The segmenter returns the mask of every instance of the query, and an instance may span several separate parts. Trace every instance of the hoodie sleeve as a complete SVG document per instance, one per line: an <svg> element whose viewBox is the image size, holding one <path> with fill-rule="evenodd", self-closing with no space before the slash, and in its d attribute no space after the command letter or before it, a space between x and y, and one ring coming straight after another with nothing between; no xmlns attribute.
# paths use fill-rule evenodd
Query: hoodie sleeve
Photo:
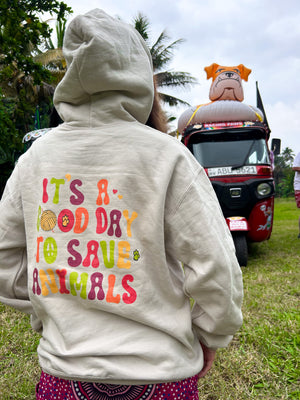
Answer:
<svg viewBox="0 0 300 400"><path fill-rule="evenodd" d="M184 286L186 294L194 300L194 304L192 312L193 327L199 340L208 347L214 349L227 346L242 323L241 307L243 291L241 270L236 258L233 240L225 222L224 218L214 191L202 167L189 186L178 200L176 207L168 215L166 225L168 241L167 245L179 260L184 264L185 276Z"/></svg>
<svg viewBox="0 0 300 400"><path fill-rule="evenodd" d="M8 305L27 313L31 313L31 308L27 286L27 268L26 239L22 205L20 191L19 192L20 183L18 179L18 168L16 167L12 175L6 185L0 204L0 302Z"/></svg>

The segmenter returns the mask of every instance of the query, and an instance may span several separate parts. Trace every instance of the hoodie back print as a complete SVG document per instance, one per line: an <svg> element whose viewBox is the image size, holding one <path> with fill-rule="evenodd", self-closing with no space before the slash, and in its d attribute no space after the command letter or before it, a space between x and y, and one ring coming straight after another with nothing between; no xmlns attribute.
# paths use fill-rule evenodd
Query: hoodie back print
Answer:
<svg viewBox="0 0 300 400"><path fill-rule="evenodd" d="M242 322L241 310L242 286L241 272L235 257L233 244L212 188L202 168L184 146L175 139L146 126L153 102L153 85L151 56L143 40L132 27L112 18L100 10L93 10L85 15L76 17L67 28L64 51L68 66L67 73L55 91L54 104L64 123L37 140L20 159L6 187L0 207L1 218L0 229L0 301L32 314L32 326L42 334L38 350L40 364L44 371L57 377L83 381L134 384L177 381L197 374L204 366L200 341L213 348L226 346ZM190 296L195 300L195 308L190 312Z"/></svg>

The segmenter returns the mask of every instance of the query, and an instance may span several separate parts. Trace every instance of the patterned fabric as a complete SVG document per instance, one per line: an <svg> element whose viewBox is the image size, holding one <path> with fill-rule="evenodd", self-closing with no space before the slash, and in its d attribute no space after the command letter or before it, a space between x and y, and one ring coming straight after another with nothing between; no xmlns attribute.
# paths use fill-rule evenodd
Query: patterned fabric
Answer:
<svg viewBox="0 0 300 400"><path fill-rule="evenodd" d="M296 203L298 208L300 208L300 190L296 190L295 193L295 197Z"/></svg>
<svg viewBox="0 0 300 400"><path fill-rule="evenodd" d="M42 372L40 381L36 388L36 399L39 400L126 400L190 400L199 400L197 384L199 375L176 382L144 385L116 385L108 384L73 381L61 379Z"/></svg>
<svg viewBox="0 0 300 400"><path fill-rule="evenodd" d="M73 382L72 381L71 385L75 395L75 398L79 400L83 399L94 400L106 400L110 399L119 400L132 400L141 399L146 400L151 399L153 392L155 389L155 385L140 386L112 385L107 385L99 383Z"/></svg>

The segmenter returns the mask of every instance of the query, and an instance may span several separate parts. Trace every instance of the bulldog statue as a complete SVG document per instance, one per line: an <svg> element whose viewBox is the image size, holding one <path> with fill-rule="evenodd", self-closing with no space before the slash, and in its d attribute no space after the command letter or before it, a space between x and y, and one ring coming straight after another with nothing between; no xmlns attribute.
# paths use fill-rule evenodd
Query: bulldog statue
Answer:
<svg viewBox="0 0 300 400"><path fill-rule="evenodd" d="M209 97L212 102L188 108L179 118L178 123L178 133L182 134L187 126L196 124L207 123L231 121L256 121L263 122L264 118L261 110L255 107L242 103L244 96L242 84L242 80L248 81L248 77L252 70L241 64L237 66L227 67L214 63L209 66L204 68L208 79L212 78L212 83L210 88Z"/></svg>
<svg viewBox="0 0 300 400"><path fill-rule="evenodd" d="M228 100L243 101L244 97L242 84L242 80L248 81L248 77L252 70L247 68L243 64L237 65L239 66L229 67L221 66L213 62L213 64L209 66L204 68L207 74L207 79L212 78L212 82L210 90L209 97L211 101L224 100Z"/></svg>

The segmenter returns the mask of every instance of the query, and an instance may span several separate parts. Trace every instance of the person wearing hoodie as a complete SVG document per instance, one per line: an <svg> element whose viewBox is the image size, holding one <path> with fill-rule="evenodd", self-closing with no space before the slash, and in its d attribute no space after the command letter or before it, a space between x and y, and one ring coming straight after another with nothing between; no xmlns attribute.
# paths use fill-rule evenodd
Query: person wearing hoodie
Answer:
<svg viewBox="0 0 300 400"><path fill-rule="evenodd" d="M38 353L42 373L36 392L36 399L175 399L198 400L197 381L211 368L217 347L226 347L242 323L242 274L236 258L233 242L211 185L203 169L188 150L177 139L146 125L153 105L154 89L151 57L145 42L132 27L97 9L73 19L69 25L64 39L64 53L68 66L66 75L57 87L54 96L54 103L63 123L35 141L28 151L21 156L6 186L0 206L0 301L30 314L32 327L41 334Z"/></svg>

